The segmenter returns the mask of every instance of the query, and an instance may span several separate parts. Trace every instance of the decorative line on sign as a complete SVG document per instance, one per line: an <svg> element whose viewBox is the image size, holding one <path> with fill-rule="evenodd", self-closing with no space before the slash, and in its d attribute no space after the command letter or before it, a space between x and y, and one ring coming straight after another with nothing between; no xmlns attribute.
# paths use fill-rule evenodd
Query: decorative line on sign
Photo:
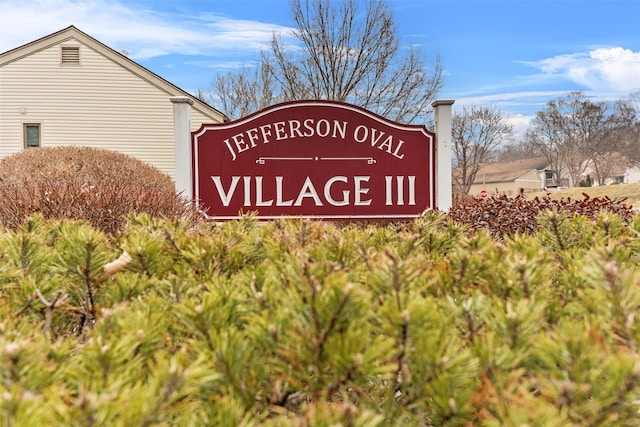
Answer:
<svg viewBox="0 0 640 427"><path fill-rule="evenodd" d="M322 157L324 158L320 158L320 160L330 160L337 161L362 160L367 161L368 164L375 164L376 160L374 158L370 157Z"/></svg>
<svg viewBox="0 0 640 427"><path fill-rule="evenodd" d="M310 161L317 160L317 156L316 158L310 157L261 157L256 160L257 165L258 164L265 164L267 160L268 161Z"/></svg>
<svg viewBox="0 0 640 427"><path fill-rule="evenodd" d="M256 163L264 165L268 161L366 161L369 165L377 163L375 159L371 157L319 157L261 157L256 160Z"/></svg>

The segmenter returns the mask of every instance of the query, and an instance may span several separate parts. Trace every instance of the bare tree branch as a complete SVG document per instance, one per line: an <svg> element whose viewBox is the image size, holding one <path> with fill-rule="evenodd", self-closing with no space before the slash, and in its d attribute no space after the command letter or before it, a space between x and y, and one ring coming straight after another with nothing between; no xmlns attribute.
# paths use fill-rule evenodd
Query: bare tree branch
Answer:
<svg viewBox="0 0 640 427"><path fill-rule="evenodd" d="M532 125L530 137L536 141L540 150L547 156L555 172L560 176L564 170L569 176L569 186L576 186L583 178L588 169L592 169L600 186L604 184L612 169L612 159L619 158L618 154L622 153L633 158L633 147L638 145L638 120L631 103L619 101L614 108L604 102L593 102L585 98L582 92L571 92L566 96L548 102L545 110L537 113Z"/></svg>
<svg viewBox="0 0 640 427"><path fill-rule="evenodd" d="M513 128L500 111L493 107L481 106L464 107L462 112L454 115L452 119L452 141L454 156L459 173L456 177L458 186L462 188L464 193L468 193L482 165L489 157L492 151L501 143L507 140L513 133Z"/></svg>
<svg viewBox="0 0 640 427"><path fill-rule="evenodd" d="M280 35L274 34L270 51L262 54L260 64L251 73L248 69L218 77L214 86L216 97L211 101L230 117L235 118L275 102L304 99L325 99L353 103L396 121L410 123L418 121L425 122L431 111L431 104L442 85L442 70L438 56L427 70L426 61L417 48L412 47L405 53L401 51L393 15L383 0L372 0L365 2L354 0L331 1L327 0L291 0L291 11L296 30L293 35L300 45L294 49L284 43ZM261 84L250 83L259 79Z"/></svg>

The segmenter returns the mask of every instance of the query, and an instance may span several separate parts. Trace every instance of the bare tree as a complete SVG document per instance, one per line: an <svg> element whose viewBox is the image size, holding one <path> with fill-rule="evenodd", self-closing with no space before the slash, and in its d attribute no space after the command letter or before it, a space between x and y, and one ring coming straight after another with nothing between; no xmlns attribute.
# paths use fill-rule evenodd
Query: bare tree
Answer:
<svg viewBox="0 0 640 427"><path fill-rule="evenodd" d="M296 28L294 35L300 45L294 49L289 48L278 34L274 34L271 51L263 52L256 73L242 72L219 77L214 86L217 98L213 101L230 117L235 117L236 113L244 113L244 106L256 107L279 101L306 99L319 99L336 100L356 104L396 121L411 123L419 120L424 122L431 109L430 105L442 85L442 71L438 57L434 58L432 67L427 71L426 60L417 48L411 47L405 53L400 47L393 15L383 0L372 0L365 2L354 0L291 0L292 17ZM252 79L260 79L259 88L268 88L263 92L242 90L253 87Z"/></svg>
<svg viewBox="0 0 640 427"><path fill-rule="evenodd" d="M496 162L513 162L519 160L543 157L544 155L536 144L532 142L530 138L529 139L526 134L519 139L520 140L505 143L494 153L493 157Z"/></svg>
<svg viewBox="0 0 640 427"><path fill-rule="evenodd" d="M216 106L230 118L239 118L264 108L278 101L278 96L275 92L275 82L268 63L260 63L253 67L245 67L238 72L224 75L217 75L212 85L214 94L211 98L211 103Z"/></svg>
<svg viewBox="0 0 640 427"><path fill-rule="evenodd" d="M508 123L502 112L493 107L481 106L465 107L461 113L454 114L452 120L452 139L453 151L458 172L455 177L456 183L466 194L475 180L478 172L492 151L501 143L513 135L513 126Z"/></svg>
<svg viewBox="0 0 640 427"><path fill-rule="evenodd" d="M566 96L548 102L545 110L536 113L536 117L533 121L530 136L547 157L558 177L564 169L568 173L570 180L569 185L574 186L581 180L588 168L592 168L600 185L602 185L609 172L607 165L611 165L611 154L620 150L623 146L623 139L616 130L626 127L626 122L621 115L612 110L606 102L593 102L585 98L582 92L571 92Z"/></svg>
<svg viewBox="0 0 640 427"><path fill-rule="evenodd" d="M617 118L615 131L612 136L618 140L621 147L621 151L633 165L640 165L640 91L634 91L627 97L616 102L614 107Z"/></svg>
<svg viewBox="0 0 640 427"><path fill-rule="evenodd" d="M532 127L525 133L525 138L538 148L547 158L549 162L550 168L553 172L555 177L560 180L564 175L564 169L568 159L571 155L569 148L564 142L564 137L560 130L561 126L561 119L555 114L545 114L545 112L538 112L535 119L532 122Z"/></svg>
<svg viewBox="0 0 640 427"><path fill-rule="evenodd" d="M598 161L595 165L594 170L598 184L603 186L606 182L606 178L611 177L612 175L620 173L631 166L628 157L617 151L610 151L599 156Z"/></svg>

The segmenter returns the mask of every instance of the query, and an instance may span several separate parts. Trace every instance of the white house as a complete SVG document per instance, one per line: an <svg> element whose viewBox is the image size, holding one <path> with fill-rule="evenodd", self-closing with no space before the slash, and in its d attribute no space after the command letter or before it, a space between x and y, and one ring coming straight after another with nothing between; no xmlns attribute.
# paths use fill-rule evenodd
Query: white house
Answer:
<svg viewBox="0 0 640 427"><path fill-rule="evenodd" d="M626 184L640 182L640 167L636 166L634 166L626 169L626 170L623 175L622 173L621 179L622 177L622 183Z"/></svg>
<svg viewBox="0 0 640 427"><path fill-rule="evenodd" d="M1 54L0 55L0 159L30 147L45 146L79 145L114 150L137 158L157 167L171 176L175 176L173 106L170 98L175 96L188 97L194 102L191 112L192 131L198 129L204 123L220 123L227 119L222 113L128 58L72 26Z"/></svg>

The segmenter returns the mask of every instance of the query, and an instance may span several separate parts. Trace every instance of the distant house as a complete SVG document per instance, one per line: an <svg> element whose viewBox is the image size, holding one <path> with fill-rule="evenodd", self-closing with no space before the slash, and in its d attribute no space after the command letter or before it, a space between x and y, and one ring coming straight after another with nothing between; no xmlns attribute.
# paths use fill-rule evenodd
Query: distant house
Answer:
<svg viewBox="0 0 640 427"><path fill-rule="evenodd" d="M602 178L602 184L597 178L596 169L591 161L586 162L585 170L581 177L581 182L587 182L594 186L603 185L636 183L640 181L640 167L632 163L627 157L622 154L613 152L615 153L609 153L600 159L600 163Z"/></svg>
<svg viewBox="0 0 640 427"><path fill-rule="evenodd" d="M121 54L74 27L70 27L6 52L0 54L0 159L30 147L47 147L67 145L81 145L118 151L152 164L171 176L175 174L173 123L173 105L169 99L177 95L192 98L192 130L197 130L202 123L220 123L226 119L222 113Z"/></svg>
<svg viewBox="0 0 640 427"><path fill-rule="evenodd" d="M637 166L627 167L623 174L622 172L614 178L614 183L622 183L627 184L632 183L636 183L640 182L640 167Z"/></svg>
<svg viewBox="0 0 640 427"><path fill-rule="evenodd" d="M477 174L474 183L470 186L469 195L479 195L483 189L489 194L498 194L512 196L518 195L522 189L525 192L538 191L548 188L552 188L557 186L557 180L549 165L547 158L542 157L538 158L520 160L512 162L483 164Z"/></svg>

